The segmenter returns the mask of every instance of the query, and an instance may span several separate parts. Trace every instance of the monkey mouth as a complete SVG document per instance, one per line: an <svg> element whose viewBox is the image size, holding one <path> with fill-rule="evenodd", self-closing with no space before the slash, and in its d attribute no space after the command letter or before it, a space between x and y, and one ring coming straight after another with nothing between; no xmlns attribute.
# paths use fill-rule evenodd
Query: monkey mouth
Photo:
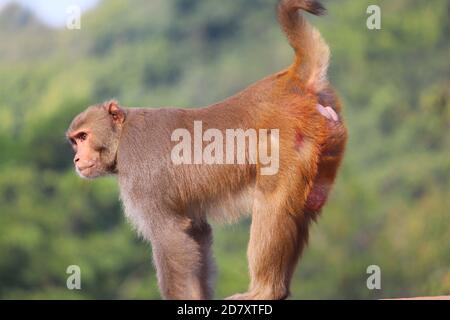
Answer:
<svg viewBox="0 0 450 320"><path fill-rule="evenodd" d="M76 167L76 170L79 174L84 175L83 172L94 167L95 164L91 164L91 165L80 167Z"/></svg>
<svg viewBox="0 0 450 320"><path fill-rule="evenodd" d="M96 164L92 164L87 166L82 167L78 167L76 168L80 171L83 171L87 169L91 168Z"/></svg>

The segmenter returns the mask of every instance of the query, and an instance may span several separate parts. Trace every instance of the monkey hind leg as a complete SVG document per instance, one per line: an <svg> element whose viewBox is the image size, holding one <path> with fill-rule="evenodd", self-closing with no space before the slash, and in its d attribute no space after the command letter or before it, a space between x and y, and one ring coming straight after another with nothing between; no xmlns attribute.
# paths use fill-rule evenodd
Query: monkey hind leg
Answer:
<svg viewBox="0 0 450 320"><path fill-rule="evenodd" d="M252 211L252 219L249 243L247 253L251 283L248 292L230 297L232 299L285 299L289 294L290 282L298 260L308 239L308 232L311 216L304 212L305 202L317 172L318 157L319 151L318 143L310 138L302 140L300 149L296 148L295 143L290 144L295 136L290 134L296 130L285 130L280 139L283 144L280 152L279 173L272 175L257 174Z"/></svg>
<svg viewBox="0 0 450 320"><path fill-rule="evenodd" d="M249 291L247 293L239 294L229 297L229 299L255 299L259 300L268 299L285 299L289 294L289 285L298 260L308 239L308 230L311 220L310 216L300 212L294 215L288 212L284 204L273 199L257 199L254 204L248 254L249 268L251 280Z"/></svg>

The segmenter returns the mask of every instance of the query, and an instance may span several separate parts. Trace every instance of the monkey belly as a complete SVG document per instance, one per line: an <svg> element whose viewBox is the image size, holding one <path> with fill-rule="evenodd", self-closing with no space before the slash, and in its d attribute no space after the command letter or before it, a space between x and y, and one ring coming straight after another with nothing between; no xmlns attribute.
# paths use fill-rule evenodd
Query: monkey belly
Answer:
<svg viewBox="0 0 450 320"><path fill-rule="evenodd" d="M316 212L320 211L326 202L327 200L330 188L328 185L320 184L315 183L313 187L307 198L305 206L305 212Z"/></svg>

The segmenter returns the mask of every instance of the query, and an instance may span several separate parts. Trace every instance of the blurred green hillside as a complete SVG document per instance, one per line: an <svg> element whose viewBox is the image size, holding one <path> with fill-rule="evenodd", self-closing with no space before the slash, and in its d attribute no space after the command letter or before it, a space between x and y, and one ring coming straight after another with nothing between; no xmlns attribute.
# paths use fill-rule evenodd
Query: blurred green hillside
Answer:
<svg viewBox="0 0 450 320"><path fill-rule="evenodd" d="M291 64L293 53L276 24L275 0L135 0L103 0L97 8L82 17L82 30L50 29L18 5L9 5L0 12L0 298L65 298L82 299L91 298L134 299L159 298L150 247L137 238L122 214L115 180L111 178L94 181L78 179L72 168L72 153L63 136L72 117L87 106L114 97L127 106L201 106L223 99L257 80ZM318 224L313 227L310 244L294 277L291 294L294 299L363 298L450 294L450 19L450 1L445 0L324 1L330 14L323 18L311 18L330 45L332 53L330 77L343 99L350 137L347 153L337 184ZM218 269L216 297L221 298L246 289L248 282L245 254L250 221L233 226L216 226L215 247ZM66 289L66 267L79 264L82 272L82 291ZM379 4L382 10L382 29L371 31L366 26L368 4ZM382 289L370 291L366 286L366 267L379 264L382 274Z"/></svg>

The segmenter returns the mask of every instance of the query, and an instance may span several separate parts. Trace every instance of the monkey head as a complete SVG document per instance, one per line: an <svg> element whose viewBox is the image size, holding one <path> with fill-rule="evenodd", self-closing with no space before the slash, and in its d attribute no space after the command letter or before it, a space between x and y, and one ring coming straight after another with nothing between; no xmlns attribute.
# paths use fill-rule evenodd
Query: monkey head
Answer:
<svg viewBox="0 0 450 320"><path fill-rule="evenodd" d="M93 178L116 173L116 160L119 141L126 116L125 110L120 107L117 101L113 100L90 107L75 117L65 135L75 151L74 161L75 169L80 176L84 178Z"/></svg>

